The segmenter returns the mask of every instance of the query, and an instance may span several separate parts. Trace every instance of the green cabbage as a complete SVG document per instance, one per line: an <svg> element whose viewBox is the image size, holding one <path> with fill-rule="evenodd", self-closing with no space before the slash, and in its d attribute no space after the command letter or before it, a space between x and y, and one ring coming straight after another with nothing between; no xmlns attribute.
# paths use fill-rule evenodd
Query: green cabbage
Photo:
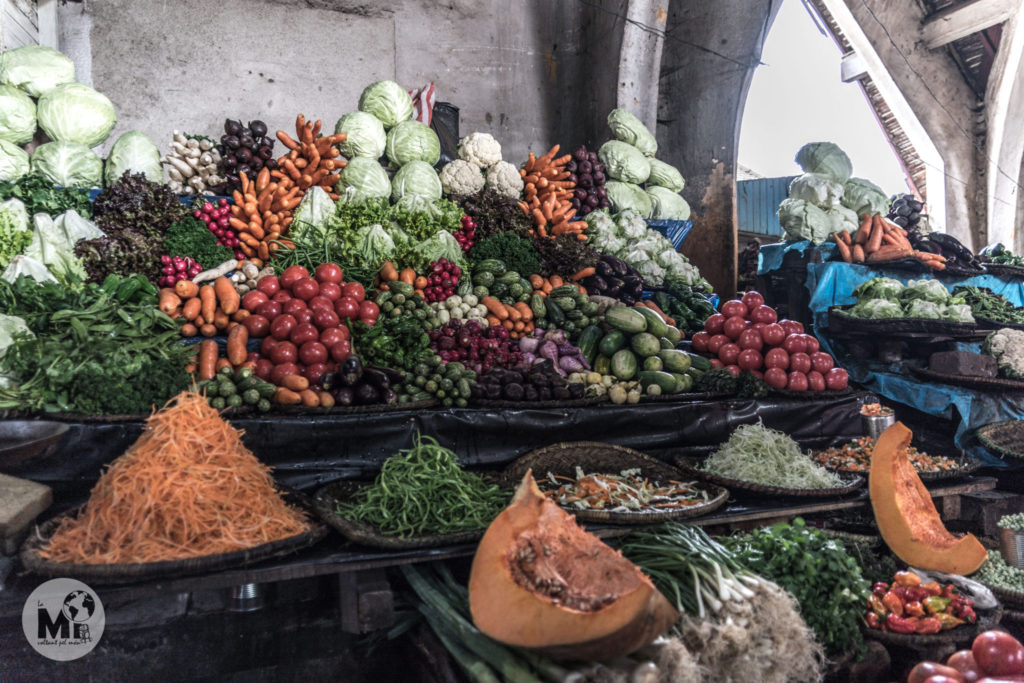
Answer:
<svg viewBox="0 0 1024 683"><path fill-rule="evenodd" d="M442 186L438 174L428 162L416 160L408 162L397 171L391 183L392 190L391 195L392 201L397 201L407 194L416 194L431 199L433 202L442 198Z"/></svg>
<svg viewBox="0 0 1024 683"><path fill-rule="evenodd" d="M0 85L0 140L5 140L20 145L29 142L34 136L36 129L36 105L22 90L10 85Z"/></svg>
<svg viewBox="0 0 1024 683"><path fill-rule="evenodd" d="M5 140L0 140L0 181L14 181L29 173L30 167L29 156L26 152L16 145Z"/></svg>
<svg viewBox="0 0 1024 683"><path fill-rule="evenodd" d="M896 302L885 299L868 299L870 300L861 301L850 310L849 314L856 317L872 319L879 319L898 318L903 317L903 312L901 306Z"/></svg>
<svg viewBox="0 0 1024 683"><path fill-rule="evenodd" d="M349 161L340 173L339 189L347 189L351 188L361 196L374 198L387 197L391 191L391 182L386 172L377 160L366 157L355 157Z"/></svg>
<svg viewBox="0 0 1024 683"><path fill-rule="evenodd" d="M834 225L834 232L845 231L853 233L859 228L859 219L857 214L843 206L839 205L835 205L827 209L826 213L830 220L832 220Z"/></svg>
<svg viewBox="0 0 1024 683"><path fill-rule="evenodd" d="M677 193L661 186L651 186L646 191L652 201L652 218L662 220L687 220L690 216L690 208L687 202Z"/></svg>
<svg viewBox="0 0 1024 683"><path fill-rule="evenodd" d="M837 204L843 195L844 186L827 176L814 173L806 173L797 177L789 185L789 197L810 202L822 208L826 208Z"/></svg>
<svg viewBox="0 0 1024 683"><path fill-rule="evenodd" d="M603 144L598 152L598 156L606 168L607 175L614 180L631 183L638 185L647 181L650 174L650 162L637 148L627 143L616 140L612 140Z"/></svg>
<svg viewBox="0 0 1024 683"><path fill-rule="evenodd" d="M38 146L31 157L31 170L40 173L56 186L65 187L101 188L103 179L103 160L85 145L66 142L51 142Z"/></svg>
<svg viewBox="0 0 1024 683"><path fill-rule="evenodd" d="M647 180L647 184L666 188L675 192L679 192L683 190L685 183L684 179L679 171L674 167L657 159L649 158L650 174Z"/></svg>
<svg viewBox="0 0 1024 683"><path fill-rule="evenodd" d="M289 237L301 240L314 233L322 236L325 232L327 221L335 213L335 203L326 192L319 186L314 186L307 191L295 211L289 230Z"/></svg>
<svg viewBox="0 0 1024 683"><path fill-rule="evenodd" d="M366 157L377 159L385 153L386 135L383 125L379 119L371 114L360 111L344 114L338 121L335 127L335 133L346 133L346 140L338 145L339 152L347 158Z"/></svg>
<svg viewBox="0 0 1024 683"><path fill-rule="evenodd" d="M58 86L45 94L39 101L37 112L40 126L52 140L81 144L87 147L95 147L105 141L118 120L113 105L107 97L87 86L79 83L71 83Z"/></svg>
<svg viewBox="0 0 1024 683"><path fill-rule="evenodd" d="M357 232L355 250L360 263L374 270L380 267L383 262L392 258L395 251L395 244L392 238L384 228L378 224L361 227Z"/></svg>
<svg viewBox="0 0 1024 683"><path fill-rule="evenodd" d="M860 178L850 178L844 185L842 204L859 215L864 214L879 214L884 215L888 212L890 201L881 188L870 181Z"/></svg>
<svg viewBox="0 0 1024 683"><path fill-rule="evenodd" d="M437 163L440 157L440 144L437 134L428 126L418 121L408 120L397 124L388 132L386 140L386 155L393 166L399 167L411 161L423 161L433 165Z"/></svg>
<svg viewBox="0 0 1024 683"><path fill-rule="evenodd" d="M795 159L805 173L814 173L826 175L836 182L845 183L852 176L852 164L845 152L835 144L830 142L818 142L805 144L798 152Z"/></svg>
<svg viewBox="0 0 1024 683"><path fill-rule="evenodd" d="M787 198L781 202L778 212L780 222L788 238L796 241L807 240L817 244L824 242L836 229L840 222L837 216L831 216L826 211L811 203L800 199Z"/></svg>
<svg viewBox="0 0 1024 683"><path fill-rule="evenodd" d="M640 187L634 184L616 181L608 181L605 185L606 195L612 210L617 213L631 208L643 217L649 218L654 210L650 195Z"/></svg>
<svg viewBox="0 0 1024 683"><path fill-rule="evenodd" d="M74 276L84 280L88 276L74 251L76 243L84 239L98 239L104 237L104 233L92 223L73 211L68 211L53 220L48 213L38 213L33 216L34 232L31 242L25 251L24 255L43 264L60 280L66 282Z"/></svg>
<svg viewBox="0 0 1024 683"><path fill-rule="evenodd" d="M407 91L394 81L384 80L372 84L366 87L360 97L358 106L359 110L374 115L387 130L403 121L408 120L412 116L414 108L413 102Z"/></svg>
<svg viewBox="0 0 1024 683"><path fill-rule="evenodd" d="M612 130L617 140L627 143L635 147L645 156L652 157L657 153L657 142L655 137L637 117L624 109L613 109L607 117L607 123Z"/></svg>
<svg viewBox="0 0 1024 683"><path fill-rule="evenodd" d="M948 304L942 307L942 319L954 322L969 323L974 323L975 319L973 315L971 307L967 304L959 303L961 304Z"/></svg>
<svg viewBox="0 0 1024 683"><path fill-rule="evenodd" d="M937 280L931 279L922 279L920 280L910 280L901 292L899 297L902 302L918 300L922 300L940 304L944 304L949 303L952 297L949 292L943 284Z"/></svg>
<svg viewBox="0 0 1024 683"><path fill-rule="evenodd" d="M126 171L133 173L142 173L151 181L157 183L163 183L163 171L160 152L156 145L141 131L134 130L126 132L117 139L111 148L105 164L104 175L107 187L117 182Z"/></svg>
<svg viewBox="0 0 1024 683"><path fill-rule="evenodd" d="M0 204L0 267L4 267L16 256L23 252L30 242L32 238L29 215L23 202L16 198L12 198Z"/></svg>
<svg viewBox="0 0 1024 683"><path fill-rule="evenodd" d="M853 296L860 300L875 299L885 299L893 301L897 301L901 292L905 286L896 279L885 277L877 277L861 284L852 291Z"/></svg>
<svg viewBox="0 0 1024 683"><path fill-rule="evenodd" d="M943 317L943 305L928 301L919 299L911 301L905 310L905 316L911 318L916 318L939 319Z"/></svg>
<svg viewBox="0 0 1024 683"><path fill-rule="evenodd" d="M0 83L14 86L23 90L33 97L40 97L57 86L75 81L75 68L73 62L66 56L54 49L42 46L26 46L0 53Z"/></svg>
<svg viewBox="0 0 1024 683"><path fill-rule="evenodd" d="M419 271L425 271L430 263L445 258L455 263L464 269L466 265L465 253L452 233L442 229L429 238L414 245L407 256L413 261L412 265Z"/></svg>

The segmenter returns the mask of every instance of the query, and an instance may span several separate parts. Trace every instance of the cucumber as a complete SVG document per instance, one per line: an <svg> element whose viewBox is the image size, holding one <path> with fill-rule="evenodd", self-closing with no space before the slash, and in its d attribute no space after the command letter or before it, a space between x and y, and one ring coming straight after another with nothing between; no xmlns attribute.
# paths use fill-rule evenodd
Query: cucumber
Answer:
<svg viewBox="0 0 1024 683"><path fill-rule="evenodd" d="M549 297L546 302L546 307L547 313L546 318L552 323L556 325L560 325L565 322L565 316L560 307Z"/></svg>
<svg viewBox="0 0 1024 683"><path fill-rule="evenodd" d="M691 361L691 367L696 370L702 372L709 372L712 368L710 360L702 356L687 353Z"/></svg>
<svg viewBox="0 0 1024 683"><path fill-rule="evenodd" d="M575 292L579 292L577 285L567 284L566 285L562 285L553 289L549 293L549 297L569 297Z"/></svg>
<svg viewBox="0 0 1024 683"><path fill-rule="evenodd" d="M486 259L477 263L474 268L474 273L481 271L487 271L495 275L501 275L505 273L507 269L506 265L501 261L497 259Z"/></svg>
<svg viewBox="0 0 1024 683"><path fill-rule="evenodd" d="M603 334L600 328L594 325L590 325L583 330L576 342L576 346L579 347L584 358L588 364L592 364L598 352L598 345L602 338Z"/></svg>
<svg viewBox="0 0 1024 683"><path fill-rule="evenodd" d="M673 349L682 339L682 334L680 330L676 327L669 325L666 327L667 331L666 334L663 335L671 341L673 345Z"/></svg>
<svg viewBox="0 0 1024 683"><path fill-rule="evenodd" d="M486 297L490 296L490 292L488 288L482 285L480 286L475 286L472 291L473 295L477 297L478 300Z"/></svg>
<svg viewBox="0 0 1024 683"><path fill-rule="evenodd" d="M664 369L663 362L658 356L649 356L644 359L643 368L646 371L661 371Z"/></svg>
<svg viewBox="0 0 1024 683"><path fill-rule="evenodd" d="M508 286L500 282L496 282L489 287L490 295L496 298L502 297L506 294L508 290Z"/></svg>
<svg viewBox="0 0 1024 683"><path fill-rule="evenodd" d="M473 285L488 287L492 286L495 281L494 275L488 271L479 271L473 275L472 282Z"/></svg>
<svg viewBox="0 0 1024 683"><path fill-rule="evenodd" d="M531 294L531 297L529 303L530 307L535 319L546 318L546 311L545 298L538 293Z"/></svg>
<svg viewBox="0 0 1024 683"><path fill-rule="evenodd" d="M647 320L644 316L633 309L623 306L609 308L605 313L605 322L615 328L631 334L641 333L647 330Z"/></svg>
<svg viewBox="0 0 1024 683"><path fill-rule="evenodd" d="M674 345L667 337L662 337L658 339L660 345L663 350L669 349L673 349Z"/></svg>
<svg viewBox="0 0 1024 683"><path fill-rule="evenodd" d="M672 349L664 349L659 352L658 356L663 362L665 366L669 371L679 373L685 373L691 368L692 362L690 355L683 351Z"/></svg>
<svg viewBox="0 0 1024 683"><path fill-rule="evenodd" d="M458 296L463 297L472 293L474 284L469 277L463 276L460 281L456 292Z"/></svg>
<svg viewBox="0 0 1024 683"><path fill-rule="evenodd" d="M551 300L555 302L563 311L574 310L577 306L576 301L571 297L566 296L564 297L551 297Z"/></svg>
<svg viewBox="0 0 1024 683"><path fill-rule="evenodd" d="M507 272L497 277L496 280L510 286L514 284L518 284L521 279L521 277L519 273L515 271L507 271Z"/></svg>
<svg viewBox="0 0 1024 683"><path fill-rule="evenodd" d="M633 353L627 349L621 349L612 356L610 364L612 374L620 380L630 380L637 374L637 360Z"/></svg>
<svg viewBox="0 0 1024 683"><path fill-rule="evenodd" d="M646 332L642 332L633 336L630 341L630 345L633 351L638 355L643 357L656 356L662 350L658 339L650 333Z"/></svg>
<svg viewBox="0 0 1024 683"><path fill-rule="evenodd" d="M610 357L603 355L598 355L593 364L594 372L595 372L601 375L611 375Z"/></svg>
<svg viewBox="0 0 1024 683"><path fill-rule="evenodd" d="M694 377L688 374L670 373L677 381L677 393L682 392L688 392L692 390L694 381L695 381Z"/></svg>
<svg viewBox="0 0 1024 683"><path fill-rule="evenodd" d="M396 280L388 283L390 292L391 291L396 295L403 295L406 297L411 297L414 293L414 288L412 284Z"/></svg>
<svg viewBox="0 0 1024 683"><path fill-rule="evenodd" d="M658 385L663 393L676 393L678 385L677 379L667 372L647 370L644 370L637 373L637 378L644 389L653 384Z"/></svg>
<svg viewBox="0 0 1024 683"><path fill-rule="evenodd" d="M645 317L647 321L647 331L659 338L667 335L667 325L659 314L648 308L642 306L638 306L633 309Z"/></svg>
<svg viewBox="0 0 1024 683"><path fill-rule="evenodd" d="M610 358L615 352L623 348L626 343L626 337L624 333L618 330L614 330L604 335L599 344L598 349L601 354Z"/></svg>

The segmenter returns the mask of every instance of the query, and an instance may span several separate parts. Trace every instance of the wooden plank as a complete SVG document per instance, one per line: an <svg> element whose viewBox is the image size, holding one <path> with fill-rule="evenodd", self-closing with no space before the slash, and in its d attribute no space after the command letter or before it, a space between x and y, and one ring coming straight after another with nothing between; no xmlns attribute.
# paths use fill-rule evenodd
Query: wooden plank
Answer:
<svg viewBox="0 0 1024 683"><path fill-rule="evenodd" d="M929 49L936 49L964 37L1003 22L1010 18L1020 6L1019 0L973 0L966 3L954 6L928 17L922 22L921 33L922 38Z"/></svg>

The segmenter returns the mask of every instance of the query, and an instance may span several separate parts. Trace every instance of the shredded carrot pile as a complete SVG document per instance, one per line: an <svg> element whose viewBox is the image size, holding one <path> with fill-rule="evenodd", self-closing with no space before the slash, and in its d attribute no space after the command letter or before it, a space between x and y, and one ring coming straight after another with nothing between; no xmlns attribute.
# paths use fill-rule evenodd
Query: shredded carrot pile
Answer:
<svg viewBox="0 0 1024 683"><path fill-rule="evenodd" d="M148 419L144 432L136 442L104 472L92 490L86 506L76 518L65 518L41 555L53 561L80 564L142 563L190 558L247 549L304 532L311 528L303 512L289 507L276 490L268 469L241 443L241 432L222 419L200 394L185 391Z"/></svg>

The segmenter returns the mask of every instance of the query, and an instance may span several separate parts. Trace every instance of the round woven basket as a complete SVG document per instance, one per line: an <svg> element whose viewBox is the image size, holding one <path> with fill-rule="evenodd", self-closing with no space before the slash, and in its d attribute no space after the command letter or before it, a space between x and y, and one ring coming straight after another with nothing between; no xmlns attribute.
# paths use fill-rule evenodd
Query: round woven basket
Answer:
<svg viewBox="0 0 1024 683"><path fill-rule="evenodd" d="M988 449L1000 455L1024 460L1024 420L1009 420L989 424L977 429L976 434L980 442Z"/></svg>
<svg viewBox="0 0 1024 683"><path fill-rule="evenodd" d="M839 475L844 482L844 486L821 489L794 489L786 488L730 479L694 468L684 458L677 458L676 463L678 468L687 475L728 488L734 491L738 490L761 496L779 496L809 498L826 498L839 497L857 492L866 481L861 475Z"/></svg>

